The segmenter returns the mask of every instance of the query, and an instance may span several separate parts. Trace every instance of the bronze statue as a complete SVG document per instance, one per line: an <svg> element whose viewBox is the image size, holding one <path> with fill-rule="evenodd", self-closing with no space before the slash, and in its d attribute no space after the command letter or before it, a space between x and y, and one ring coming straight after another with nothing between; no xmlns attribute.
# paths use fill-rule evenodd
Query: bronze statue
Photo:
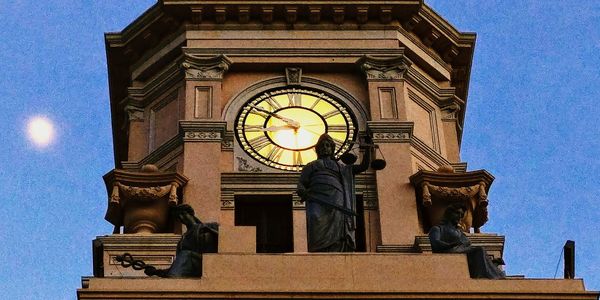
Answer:
<svg viewBox="0 0 600 300"><path fill-rule="evenodd" d="M466 253L467 257L470 275L473 278L504 279L506 274L498 268L497 264L503 264L502 260L498 259L493 261L489 258L484 248L477 246L472 246L470 241L460 228L458 224L464 216L466 209L463 204L453 204L446 209L443 219L439 225L432 227L429 233L429 237L433 253Z"/></svg>
<svg viewBox="0 0 600 300"><path fill-rule="evenodd" d="M355 228L356 206L355 199L354 176L368 169L371 157L371 152L369 146L361 146L361 150L367 148L360 165L345 165L335 160L334 155L335 144L332 138L327 134L322 134L315 147L318 159L309 163L303 168L299 181L297 191L302 200L306 202L307 233L308 247L308 252L353 252L355 248Z"/></svg>
<svg viewBox="0 0 600 300"><path fill-rule="evenodd" d="M193 208L186 204L182 204L175 207L171 208L171 215L186 226L186 231L178 243L174 263L167 269L157 269L153 266L147 265L142 261L133 259L131 255L127 253L117 257L123 267L127 267L131 266L135 269L139 270L143 269L145 274L149 276L170 277L202 277L202 253L216 253L218 250L218 223L203 223L195 216Z"/></svg>

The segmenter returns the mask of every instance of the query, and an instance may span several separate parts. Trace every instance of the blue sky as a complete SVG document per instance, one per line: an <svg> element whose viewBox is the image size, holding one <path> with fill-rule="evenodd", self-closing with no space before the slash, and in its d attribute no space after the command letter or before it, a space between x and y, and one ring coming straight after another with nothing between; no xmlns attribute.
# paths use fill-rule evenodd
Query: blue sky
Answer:
<svg viewBox="0 0 600 300"><path fill-rule="evenodd" d="M429 4L461 31L472 31L478 33L462 148L462 159L469 163L469 170L486 169L496 177L490 193L490 221L481 230L506 235L505 258L508 274L522 274L528 277L553 277L564 241L574 239L577 247L577 276L585 278L588 289L600 290L600 213L598 180L600 172L600 131L595 123L599 115L600 84L600 1L524 1L428 0ZM112 227L103 219L106 207L106 193L101 176L113 168L113 163L105 51L102 33L121 30L155 2L151 0L121 1L40 1L22 0L3 3L0 7L0 66L0 136L0 194L2 198L0 214L0 288L7 299L73 299L82 275L91 275L91 241L95 236L111 233ZM38 150L26 137L26 121L38 114L53 120L57 129L56 141L49 148ZM562 261L557 276L562 276Z"/></svg>

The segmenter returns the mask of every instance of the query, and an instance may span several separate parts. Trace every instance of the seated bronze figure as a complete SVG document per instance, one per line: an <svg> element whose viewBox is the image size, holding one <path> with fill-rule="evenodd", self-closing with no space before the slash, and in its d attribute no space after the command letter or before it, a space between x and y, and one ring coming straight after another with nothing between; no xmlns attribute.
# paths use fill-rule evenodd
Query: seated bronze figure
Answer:
<svg viewBox="0 0 600 300"><path fill-rule="evenodd" d="M476 246L472 246L470 241L458 225L466 212L466 208L460 204L452 204L446 210L442 222L438 225L431 228L429 236L433 253L466 253L468 262L469 270L471 278L504 279L505 275L503 271L499 269L495 262L488 256L484 248Z"/></svg>

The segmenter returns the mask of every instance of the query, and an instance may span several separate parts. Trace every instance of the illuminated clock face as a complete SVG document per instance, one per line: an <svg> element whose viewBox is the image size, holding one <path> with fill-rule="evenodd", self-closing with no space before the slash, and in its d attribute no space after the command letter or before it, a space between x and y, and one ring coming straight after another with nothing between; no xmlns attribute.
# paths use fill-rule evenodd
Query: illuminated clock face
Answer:
<svg viewBox="0 0 600 300"><path fill-rule="evenodd" d="M302 166L317 158L314 147L321 135L326 132L333 138L336 145L334 156L338 157L349 149L356 133L356 127L353 119L347 108L329 96L315 91L300 89L282 89L263 93L247 103L243 106L236 122L236 135L241 146L250 156L264 164L276 168L286 170L300 170Z"/></svg>

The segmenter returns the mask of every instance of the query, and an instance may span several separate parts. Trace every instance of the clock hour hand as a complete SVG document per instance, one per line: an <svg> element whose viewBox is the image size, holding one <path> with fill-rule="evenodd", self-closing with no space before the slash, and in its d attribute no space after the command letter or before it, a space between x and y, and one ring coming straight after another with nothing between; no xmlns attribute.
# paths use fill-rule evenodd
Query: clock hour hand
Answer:
<svg viewBox="0 0 600 300"><path fill-rule="evenodd" d="M276 113L272 112L260 107L252 105L249 106L257 110L270 115L285 122L288 125L295 129L297 129L300 127L300 123L291 119L284 117Z"/></svg>

